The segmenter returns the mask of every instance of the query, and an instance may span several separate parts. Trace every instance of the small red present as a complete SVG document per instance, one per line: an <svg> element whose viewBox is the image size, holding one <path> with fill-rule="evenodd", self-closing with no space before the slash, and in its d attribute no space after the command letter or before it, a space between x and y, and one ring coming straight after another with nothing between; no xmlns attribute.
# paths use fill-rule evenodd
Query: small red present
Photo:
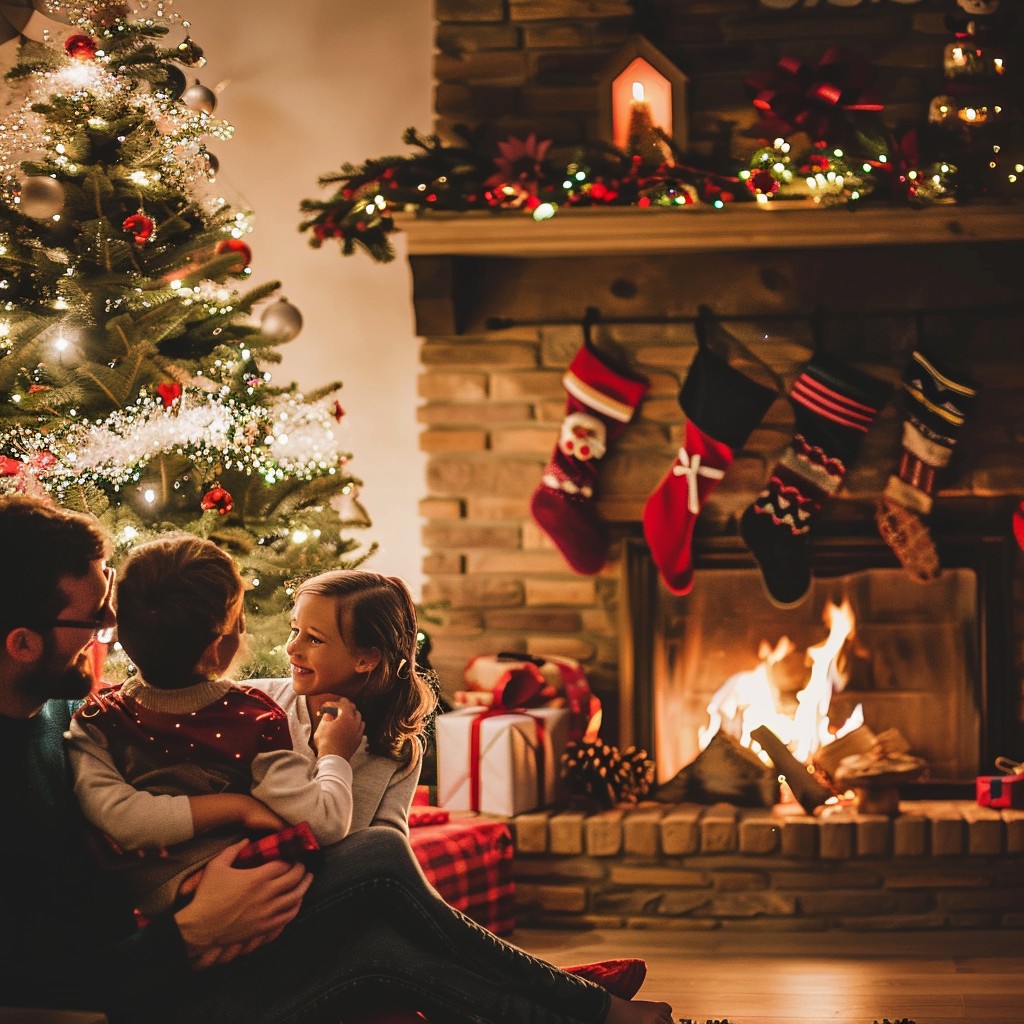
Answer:
<svg viewBox="0 0 1024 1024"><path fill-rule="evenodd" d="M1024 773L1015 775L981 776L976 777L976 797L978 805L995 809L1024 808Z"/></svg>

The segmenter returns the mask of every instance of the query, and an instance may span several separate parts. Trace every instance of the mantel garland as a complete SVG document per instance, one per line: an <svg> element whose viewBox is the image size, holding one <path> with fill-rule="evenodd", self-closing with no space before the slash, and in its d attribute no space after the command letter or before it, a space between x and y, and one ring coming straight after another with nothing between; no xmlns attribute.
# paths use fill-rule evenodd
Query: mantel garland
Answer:
<svg viewBox="0 0 1024 1024"><path fill-rule="evenodd" d="M880 119L884 104L871 87L873 68L865 61L831 45L815 64L784 55L770 71L750 77L745 85L759 120L748 134L759 141L748 161L713 167L708 160L681 151L657 125L648 125L645 138L631 138L628 151L601 143L579 148L568 161L557 161L549 155L553 143L532 133L489 145L482 142L487 130L456 128L459 141L453 145L409 127L402 137L413 153L375 158L322 177L319 184L336 189L328 199L305 199L300 206L307 217L300 225L317 249L328 239L338 239L346 256L361 248L379 262L394 259L392 212L515 211L541 221L573 207L724 207L737 202L799 201L820 206L853 206L865 200L915 206L985 199L1016 200L1023 169L1016 111L1001 111L1000 125L966 125L941 104L942 116L900 131L890 130Z"/></svg>

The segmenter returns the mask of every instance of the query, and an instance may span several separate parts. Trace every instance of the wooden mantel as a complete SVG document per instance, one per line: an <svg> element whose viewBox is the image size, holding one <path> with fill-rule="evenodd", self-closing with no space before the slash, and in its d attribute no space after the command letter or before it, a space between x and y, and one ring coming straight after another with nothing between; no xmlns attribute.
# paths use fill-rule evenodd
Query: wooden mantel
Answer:
<svg viewBox="0 0 1024 1024"><path fill-rule="evenodd" d="M654 208L586 208L563 211L540 223L526 213L490 212L399 214L395 222L407 234L409 256L463 255L467 256L546 257L646 254L728 250L837 247L1024 240L1024 205L933 206L916 209L879 206L824 208L793 201L779 201L762 205L747 203L720 209L693 207L677 210Z"/></svg>
<svg viewBox="0 0 1024 1024"><path fill-rule="evenodd" d="M869 293L875 305L897 309L964 309L977 301L963 286L964 280L987 279L993 286L985 302L1019 302L1019 268L1024 260L1024 205L933 206L917 209L876 206L825 209L789 201L758 205L675 210L624 208L563 210L547 221L536 222L526 213L399 214L395 221L405 234L413 281L418 334L434 337L487 331L496 324L577 322L589 305L611 318L644 320L693 316L702 302L723 314L765 314L821 308L856 311ZM733 308L739 295L744 308ZM726 275L732 287L721 287Z"/></svg>

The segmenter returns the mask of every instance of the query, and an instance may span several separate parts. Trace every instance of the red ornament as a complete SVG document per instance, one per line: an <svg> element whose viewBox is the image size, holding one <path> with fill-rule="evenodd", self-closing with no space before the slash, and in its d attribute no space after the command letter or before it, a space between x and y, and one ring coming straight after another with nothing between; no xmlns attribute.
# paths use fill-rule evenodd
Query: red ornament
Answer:
<svg viewBox="0 0 1024 1024"><path fill-rule="evenodd" d="M182 394L182 385L177 382L166 382L158 385L156 389L161 402L165 408L170 407Z"/></svg>
<svg viewBox="0 0 1024 1024"><path fill-rule="evenodd" d="M134 242L138 245L143 245L153 236L155 228L154 221L143 213L139 212L128 217L122 222L122 228L133 235Z"/></svg>
<svg viewBox="0 0 1024 1024"><path fill-rule="evenodd" d="M246 269L251 262L252 254L250 247L245 243L236 239L224 239L217 243L215 249L217 255L232 253L238 255L237 267L233 266L231 271L236 273Z"/></svg>
<svg viewBox="0 0 1024 1024"><path fill-rule="evenodd" d="M1012 519L1012 526L1014 535L1019 547L1024 551L1024 501L1022 501L1014 511Z"/></svg>
<svg viewBox="0 0 1024 1024"><path fill-rule="evenodd" d="M341 405L339 401L334 401L332 408L332 414L337 422L340 422L345 415L345 410Z"/></svg>
<svg viewBox="0 0 1024 1024"><path fill-rule="evenodd" d="M0 456L0 476L17 476L22 470L24 465L20 460L4 456Z"/></svg>
<svg viewBox="0 0 1024 1024"><path fill-rule="evenodd" d="M201 507L204 511L215 510L222 516L227 514L233 509L233 496L226 490L218 485L210 489L201 499Z"/></svg>
<svg viewBox="0 0 1024 1024"><path fill-rule="evenodd" d="M75 34L68 37L63 44L66 54L73 59L82 61L93 60L98 50L98 46L95 40L84 34Z"/></svg>

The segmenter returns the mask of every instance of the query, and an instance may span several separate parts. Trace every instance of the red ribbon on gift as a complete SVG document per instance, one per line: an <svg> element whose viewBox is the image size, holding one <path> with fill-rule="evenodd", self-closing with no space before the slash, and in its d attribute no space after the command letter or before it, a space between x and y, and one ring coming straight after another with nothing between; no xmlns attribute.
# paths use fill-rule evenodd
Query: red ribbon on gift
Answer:
<svg viewBox="0 0 1024 1024"><path fill-rule="evenodd" d="M784 135L791 132L804 131L815 141L828 139L845 126L845 115L850 112L878 112L885 108L880 98L868 88L874 70L868 62L851 56L838 46L831 46L813 68L800 59L789 55L783 56L772 71L749 79L746 84L754 105L771 128L771 133Z"/></svg>
<svg viewBox="0 0 1024 1024"><path fill-rule="evenodd" d="M546 730L542 717L529 714L528 707L548 707L547 685L538 668L529 662L508 671L494 690L494 700L491 707L477 715L471 723L470 742L470 809L476 813L480 807L480 781L481 725L484 720L501 715L515 714L530 718L536 722L538 738L537 759L538 803L544 804L544 782L545 778L544 745Z"/></svg>

